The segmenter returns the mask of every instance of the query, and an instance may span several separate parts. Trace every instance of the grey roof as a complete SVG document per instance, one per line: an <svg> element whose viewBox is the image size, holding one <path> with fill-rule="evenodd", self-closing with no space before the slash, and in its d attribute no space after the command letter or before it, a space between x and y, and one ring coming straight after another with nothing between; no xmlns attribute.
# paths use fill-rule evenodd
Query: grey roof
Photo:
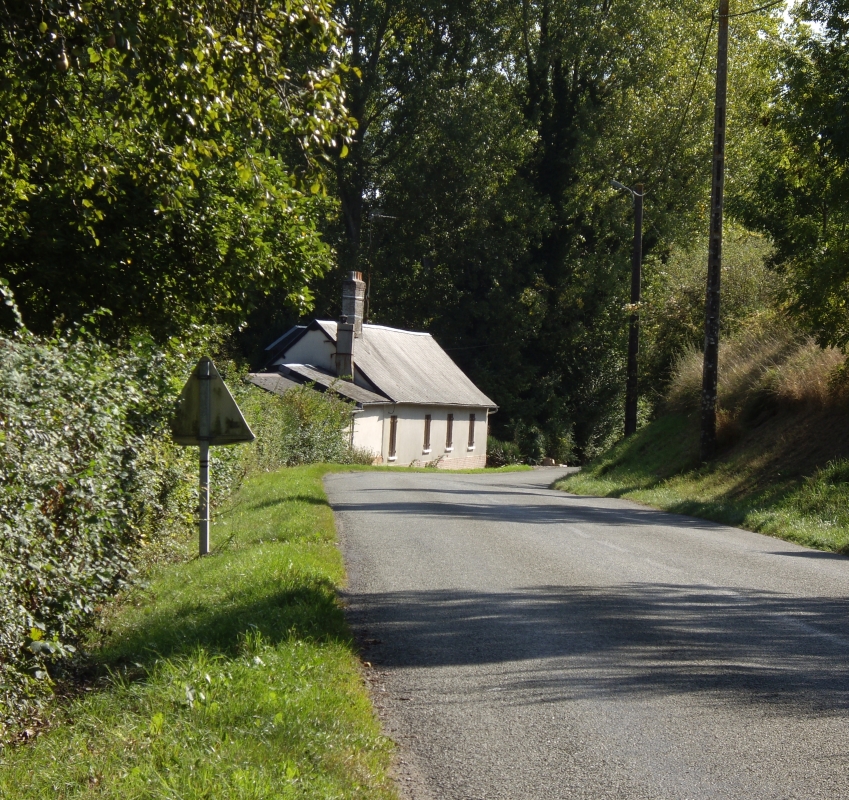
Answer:
<svg viewBox="0 0 849 800"><path fill-rule="evenodd" d="M362 335L356 339L354 345L355 370L363 375L377 389L394 402L401 403L496 407L495 403L481 392L428 333L406 331L372 324L363 324ZM318 320L318 324L332 340L336 342L336 322Z"/></svg>
<svg viewBox="0 0 849 800"><path fill-rule="evenodd" d="M267 373L251 373L247 375L247 380L257 386L270 392L281 395L291 388L300 385L300 383L285 377L278 373L271 372Z"/></svg>
<svg viewBox="0 0 849 800"><path fill-rule="evenodd" d="M368 390L349 381L342 380L332 374L309 365L293 364L287 364L282 368L315 384L363 405L372 404L384 404L391 401L386 397Z"/></svg>
<svg viewBox="0 0 849 800"><path fill-rule="evenodd" d="M334 392L361 405L391 403L389 399L350 382L341 380L332 374L308 365L291 364L279 367L285 374L274 372L248 374L247 380L257 386L270 392L281 395L291 388L309 383L313 383L322 390Z"/></svg>

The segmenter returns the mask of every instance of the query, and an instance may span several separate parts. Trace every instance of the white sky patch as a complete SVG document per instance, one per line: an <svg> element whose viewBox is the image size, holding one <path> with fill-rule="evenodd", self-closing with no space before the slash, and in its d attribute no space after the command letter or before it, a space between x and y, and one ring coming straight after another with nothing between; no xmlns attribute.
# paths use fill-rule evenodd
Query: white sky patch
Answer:
<svg viewBox="0 0 849 800"><path fill-rule="evenodd" d="M799 0L788 0L785 5L783 15L785 23L790 23L791 19L791 10L799 4ZM815 22L809 22L808 24L813 32L818 35L822 35L824 31L824 27L821 23Z"/></svg>

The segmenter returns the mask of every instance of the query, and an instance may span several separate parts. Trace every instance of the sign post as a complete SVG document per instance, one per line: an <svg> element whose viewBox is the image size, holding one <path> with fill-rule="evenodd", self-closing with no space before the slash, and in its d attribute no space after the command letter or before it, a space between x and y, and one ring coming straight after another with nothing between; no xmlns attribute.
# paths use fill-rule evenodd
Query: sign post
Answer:
<svg viewBox="0 0 849 800"><path fill-rule="evenodd" d="M196 366L178 398L175 416L172 422L172 435L176 443L185 446L199 446L199 555L209 554L210 507L209 448L215 445L229 445L253 441L255 437L211 359L203 356Z"/></svg>

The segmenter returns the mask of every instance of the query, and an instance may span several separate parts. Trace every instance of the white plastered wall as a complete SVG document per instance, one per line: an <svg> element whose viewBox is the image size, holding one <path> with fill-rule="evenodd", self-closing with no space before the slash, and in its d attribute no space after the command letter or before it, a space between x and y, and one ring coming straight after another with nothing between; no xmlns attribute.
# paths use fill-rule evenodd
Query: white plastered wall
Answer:
<svg viewBox="0 0 849 800"><path fill-rule="evenodd" d="M353 414L353 422L354 428L352 442L355 448L370 451L380 463L385 463L385 453L383 449L383 433L387 411L392 406L366 406L363 410Z"/></svg>
<svg viewBox="0 0 849 800"><path fill-rule="evenodd" d="M405 404L398 405L385 407L381 452L384 463L402 466L420 466L436 462L440 468L461 468L485 465L487 438L487 407L432 406ZM396 455L394 459L389 458L390 419L392 415L397 416ZM447 420L449 414L453 414L453 447L446 448ZM430 450L426 451L424 444L425 418L429 413L431 417ZM474 447L469 447L469 414L475 414Z"/></svg>
<svg viewBox="0 0 849 800"><path fill-rule="evenodd" d="M319 329L309 331L297 342L289 348L275 361L275 365L286 363L311 365L328 371L335 372L335 358L336 348L335 343L331 342L323 330Z"/></svg>

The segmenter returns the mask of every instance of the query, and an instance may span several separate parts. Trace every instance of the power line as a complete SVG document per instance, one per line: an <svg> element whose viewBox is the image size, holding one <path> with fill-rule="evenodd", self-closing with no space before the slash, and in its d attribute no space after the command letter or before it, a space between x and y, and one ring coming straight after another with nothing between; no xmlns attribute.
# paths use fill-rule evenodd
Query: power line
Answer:
<svg viewBox="0 0 849 800"><path fill-rule="evenodd" d="M664 178L670 162L677 149L682 131L692 102L704 62L716 14L714 12L711 16L709 27L704 41L699 63L697 69L689 95L672 145L667 152L667 157L659 176L658 181L658 185L662 182Z"/></svg>
<svg viewBox="0 0 849 800"><path fill-rule="evenodd" d="M774 2L761 6L745 11L726 15L730 18L748 15L771 9L785 4L785 0L775 0Z"/></svg>

